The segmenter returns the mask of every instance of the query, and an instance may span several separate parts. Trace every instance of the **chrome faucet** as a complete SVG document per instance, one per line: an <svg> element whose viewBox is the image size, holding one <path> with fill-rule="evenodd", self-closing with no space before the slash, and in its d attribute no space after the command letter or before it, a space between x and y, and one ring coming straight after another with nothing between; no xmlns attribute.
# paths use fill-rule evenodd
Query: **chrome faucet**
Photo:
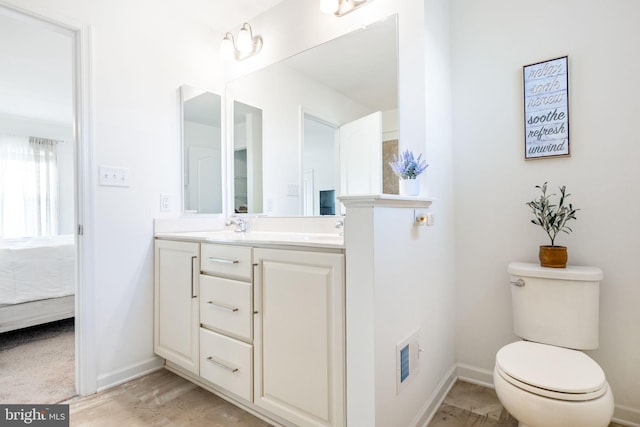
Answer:
<svg viewBox="0 0 640 427"><path fill-rule="evenodd" d="M344 234L344 220L337 220L335 224L335 228L339 229L341 230L339 234L341 236L345 235Z"/></svg>
<svg viewBox="0 0 640 427"><path fill-rule="evenodd" d="M229 226L233 224L237 225L235 232L246 232L248 231L247 226L247 222L243 218L238 215L235 215L231 218L227 219L226 223L225 221L225 226Z"/></svg>

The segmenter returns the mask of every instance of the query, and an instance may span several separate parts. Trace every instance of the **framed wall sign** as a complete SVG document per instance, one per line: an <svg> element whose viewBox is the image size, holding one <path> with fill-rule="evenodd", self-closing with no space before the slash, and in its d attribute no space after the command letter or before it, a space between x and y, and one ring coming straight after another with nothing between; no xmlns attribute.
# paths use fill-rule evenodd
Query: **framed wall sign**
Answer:
<svg viewBox="0 0 640 427"><path fill-rule="evenodd" d="M569 138L568 71L568 56L523 66L524 100L525 159L537 159L549 157L570 156Z"/></svg>

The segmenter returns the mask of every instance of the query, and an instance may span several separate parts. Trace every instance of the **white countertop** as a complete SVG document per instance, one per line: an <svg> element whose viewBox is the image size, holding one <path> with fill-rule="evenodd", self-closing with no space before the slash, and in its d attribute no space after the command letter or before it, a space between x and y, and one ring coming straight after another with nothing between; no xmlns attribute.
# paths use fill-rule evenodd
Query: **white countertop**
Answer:
<svg viewBox="0 0 640 427"><path fill-rule="evenodd" d="M275 245L298 246L337 249L344 249L344 237L338 234L314 233L275 232L269 231L257 231L239 232L224 230L218 231L173 232L156 233L155 238L215 243L229 243L247 245Z"/></svg>

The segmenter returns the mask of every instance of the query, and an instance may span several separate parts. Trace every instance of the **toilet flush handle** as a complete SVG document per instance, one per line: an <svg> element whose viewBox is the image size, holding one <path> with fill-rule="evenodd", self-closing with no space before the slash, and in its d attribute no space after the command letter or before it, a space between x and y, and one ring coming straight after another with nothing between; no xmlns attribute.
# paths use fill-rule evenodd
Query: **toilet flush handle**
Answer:
<svg viewBox="0 0 640 427"><path fill-rule="evenodd" d="M519 287L523 287L525 286L525 282L522 278L515 280L510 280L510 284Z"/></svg>

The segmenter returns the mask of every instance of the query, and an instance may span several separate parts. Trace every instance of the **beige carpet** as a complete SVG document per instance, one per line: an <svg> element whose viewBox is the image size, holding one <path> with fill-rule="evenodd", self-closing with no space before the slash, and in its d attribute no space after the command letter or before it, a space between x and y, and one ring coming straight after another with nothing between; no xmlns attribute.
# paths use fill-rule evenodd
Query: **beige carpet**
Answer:
<svg viewBox="0 0 640 427"><path fill-rule="evenodd" d="M75 355L73 318L47 324L4 333L0 335L0 403L11 404L21 404L25 403L38 404L58 403L75 396L74 371L74 361Z"/></svg>

